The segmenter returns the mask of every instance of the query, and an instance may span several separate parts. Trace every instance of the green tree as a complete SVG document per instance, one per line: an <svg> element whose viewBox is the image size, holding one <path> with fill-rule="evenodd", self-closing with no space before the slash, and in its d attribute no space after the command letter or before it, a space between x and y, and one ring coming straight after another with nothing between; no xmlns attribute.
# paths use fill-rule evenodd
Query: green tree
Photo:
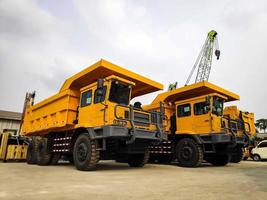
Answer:
<svg viewBox="0 0 267 200"><path fill-rule="evenodd" d="M255 126L260 130L263 130L265 132L267 128L267 119L260 119L256 120Z"/></svg>

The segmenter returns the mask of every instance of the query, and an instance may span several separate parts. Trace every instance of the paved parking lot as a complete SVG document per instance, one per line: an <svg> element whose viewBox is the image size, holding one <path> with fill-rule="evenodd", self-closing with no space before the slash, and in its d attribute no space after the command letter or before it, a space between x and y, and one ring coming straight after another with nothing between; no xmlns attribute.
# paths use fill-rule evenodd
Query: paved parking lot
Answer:
<svg viewBox="0 0 267 200"><path fill-rule="evenodd" d="M231 164L225 167L216 167L206 164L198 168L183 168L172 165L165 165L149 164L142 168L131 168L124 164L118 164L112 161L99 162L98 171L86 172L77 171L71 164L63 163L57 166L49 166L45 167L33 165L28 165L24 163L0 163L0 199L28 199L92 199L96 200L101 199L165 199L214 199L218 200L223 199L254 199L258 199L262 200L267 198L267 162L259 162L247 161L236 164Z"/></svg>

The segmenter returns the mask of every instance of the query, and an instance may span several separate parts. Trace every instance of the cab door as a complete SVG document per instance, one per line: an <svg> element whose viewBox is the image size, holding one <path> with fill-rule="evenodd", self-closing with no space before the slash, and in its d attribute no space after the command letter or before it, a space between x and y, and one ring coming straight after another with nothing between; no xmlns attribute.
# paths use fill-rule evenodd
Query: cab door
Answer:
<svg viewBox="0 0 267 200"><path fill-rule="evenodd" d="M107 121L107 109L106 100L107 86L103 86L102 88L99 88L95 90L94 95L94 99L93 103L94 111L93 109L94 117L93 122L94 126L104 126Z"/></svg>
<svg viewBox="0 0 267 200"><path fill-rule="evenodd" d="M222 131L221 127L223 111L223 104L224 100L222 98L215 96L213 96L212 100L211 117L211 122L212 120L211 126L212 124L211 128L212 130L210 131L217 133ZM236 125L237 127L237 124Z"/></svg>
<svg viewBox="0 0 267 200"><path fill-rule="evenodd" d="M199 134L203 134L210 133L211 131L211 118L209 106L207 105L206 101L199 101L193 104L193 112L194 110L193 117L193 129L195 133Z"/></svg>
<svg viewBox="0 0 267 200"><path fill-rule="evenodd" d="M86 126L90 126L93 127L98 126L102 126L105 124L106 120L106 109L105 100L107 88L107 86L102 86L104 87L100 88L93 90L93 89L82 92L81 96L81 100L79 112L79 119L78 117L79 124L82 124Z"/></svg>
<svg viewBox="0 0 267 200"><path fill-rule="evenodd" d="M79 110L78 123L81 124L89 124L86 126L92 126L92 122L93 117L92 115L93 107L92 102L93 104L93 90L91 89L83 92L82 91L80 105Z"/></svg>
<svg viewBox="0 0 267 200"><path fill-rule="evenodd" d="M177 122L176 133L191 133L193 132L192 127L192 120L191 111L192 113L191 105L190 103L187 103L183 104L178 104L176 107L177 113L176 124Z"/></svg>

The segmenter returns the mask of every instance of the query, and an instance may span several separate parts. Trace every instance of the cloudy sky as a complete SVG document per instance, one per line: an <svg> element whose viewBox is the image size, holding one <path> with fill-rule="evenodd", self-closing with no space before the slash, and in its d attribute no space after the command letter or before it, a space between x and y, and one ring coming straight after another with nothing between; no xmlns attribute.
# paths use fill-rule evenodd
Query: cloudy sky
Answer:
<svg viewBox="0 0 267 200"><path fill-rule="evenodd" d="M141 1L131 0L63 0L59 1L51 0L0 0L0 109L17 111L21 111L26 91L37 90L37 102L57 92L66 78L94 63L102 58L146 76L164 84L166 89L170 82L178 81L178 86L183 86L194 63L209 30L214 29L218 32L218 36L221 53L221 59L218 61L214 59L209 81L241 95L241 102L235 102L242 110L246 110L256 113L256 118L267 117L267 0L231 0L223 1L193 0L189 1L173 0L165 1L161 0L145 0ZM154 93L137 99L148 104L157 95Z"/></svg>

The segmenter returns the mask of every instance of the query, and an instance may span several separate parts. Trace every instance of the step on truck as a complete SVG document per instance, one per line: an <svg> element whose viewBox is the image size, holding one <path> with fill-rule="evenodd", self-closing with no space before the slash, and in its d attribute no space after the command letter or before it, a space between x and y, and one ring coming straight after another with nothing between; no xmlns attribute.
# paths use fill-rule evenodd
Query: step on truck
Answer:
<svg viewBox="0 0 267 200"><path fill-rule="evenodd" d="M153 111L159 111L162 103L166 122L165 131L168 135L168 140L163 142L159 145L152 145L150 148L151 161L163 162L167 163L176 160L179 166L188 167L194 167L198 166L205 160L216 166L226 165L230 160L233 153L237 147L243 147L245 138L244 135L236 135L229 125L231 123L231 119L223 117L223 111L224 103L232 101L239 100L239 96L233 93L206 81L202 81L197 83L178 88L158 95L151 104L143 107L144 110Z"/></svg>
<svg viewBox="0 0 267 200"><path fill-rule="evenodd" d="M50 165L54 165L63 156L75 165L78 170L94 170L99 160L115 160L118 162L128 163L130 167L141 167L146 164L149 158L149 145L159 142L166 137L163 128L163 114L157 111L144 111L139 106L134 107L129 103L131 99L145 94L163 89L162 84L156 82L104 60L100 61L69 78L65 82L58 93L34 105L32 98L27 102L22 124L22 134L31 138L28 149L27 156L27 164Z"/></svg>

